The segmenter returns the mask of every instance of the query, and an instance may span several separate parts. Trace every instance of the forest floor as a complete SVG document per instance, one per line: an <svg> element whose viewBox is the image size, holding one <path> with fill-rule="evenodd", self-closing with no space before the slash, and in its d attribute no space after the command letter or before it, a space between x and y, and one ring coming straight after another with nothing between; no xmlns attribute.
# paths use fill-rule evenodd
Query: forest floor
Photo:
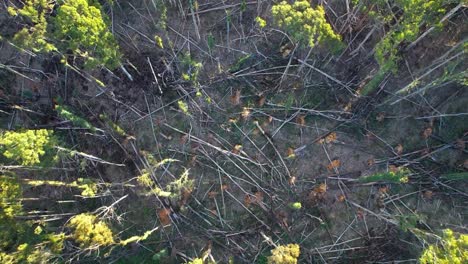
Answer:
<svg viewBox="0 0 468 264"><path fill-rule="evenodd" d="M263 263L272 246L265 242L265 234L278 244L298 243L305 263L352 263L396 261L415 261L425 244L408 229L428 230L449 228L466 233L467 181L442 181L441 174L468 170L468 152L465 143L468 139L468 115L445 115L445 113L467 113L468 89L457 82L409 96L395 93L443 59L452 56L451 48L465 37L468 28L465 15L460 15L442 32L434 33L419 43L403 59L397 74L389 74L372 94L363 97L357 93L377 67L371 52L380 35L365 38L372 29L364 15L352 18L330 17L348 45L340 54L330 54L323 48L293 47L281 31L259 28L254 20L258 16L264 17L272 5L271 1L251 1L243 12L238 1L200 2L197 12L182 12L179 6L167 4L166 32L156 26L160 11L149 1L115 1L112 11L112 28L123 50L125 72L120 69L114 72L96 71L91 74L106 84L103 88L70 70L59 69L53 61L36 59L3 46L0 61L5 62L15 58L20 71L35 81L16 76L10 89L38 113L50 107L53 98L58 96L104 133L81 133L63 128L63 140L71 143L80 151L114 164L105 164L84 160L77 169L75 160L62 160L63 168L49 171L26 171L22 177L68 181L78 178L93 178L101 183L102 194L93 198L78 198L69 189L43 186L26 189L26 198L39 198L25 201L24 206L33 210L69 214L89 211L126 197L112 208L123 235L141 234L161 224L165 225L146 242L112 255L114 263L151 263L152 256L164 248L170 248L174 259L186 259L200 256L209 249L212 257L220 263ZM161 187L179 178L187 168L194 188L175 200L150 195L136 180L146 169ZM395 172L402 168L411 168L408 183L364 182L359 179L378 173ZM4 124L29 124L27 115L19 110L16 115L2 118ZM100 117L103 113L126 132L123 136ZM202 63L196 80L183 80L182 75L197 72L196 63ZM331 3L328 8L340 14L344 7L339 3ZM156 47L154 35L162 36L164 49ZM44 117L41 127L59 122ZM154 161L176 159L157 168Z"/></svg>

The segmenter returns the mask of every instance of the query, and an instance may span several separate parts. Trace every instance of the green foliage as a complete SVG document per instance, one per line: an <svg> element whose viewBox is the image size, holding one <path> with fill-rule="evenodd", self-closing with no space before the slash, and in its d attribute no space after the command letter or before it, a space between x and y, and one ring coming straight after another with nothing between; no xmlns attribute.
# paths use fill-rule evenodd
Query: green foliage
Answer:
<svg viewBox="0 0 468 264"><path fill-rule="evenodd" d="M410 42L416 40L419 34L419 29L422 24L432 25L438 22L440 17L446 11L443 8L444 0L395 0L394 5L399 8L402 15L398 19L399 21L393 27L375 47L375 57L380 67L380 69L376 76L376 80L372 80L363 90L361 94L366 95L373 91L387 73L396 71L399 58L399 46L404 42ZM366 5L373 6L383 11L379 14L372 10L369 14L387 23L394 19L395 15L388 11L387 1L371 1Z"/></svg>
<svg viewBox="0 0 468 264"><path fill-rule="evenodd" d="M9 176L1 175L0 178L0 191L1 189L0 196L0 221L6 219L13 219L14 216L20 212L22 208L21 204L20 199L22 195L21 188L15 178Z"/></svg>
<svg viewBox="0 0 468 264"><path fill-rule="evenodd" d="M13 38L13 42L18 46L25 49L30 49L36 52L48 52L55 51L56 47L49 42L47 31L48 23L46 19L46 14L50 13L53 8L54 4L46 0L26 0L22 8L15 8L11 6L8 7L8 13L13 16L22 16L30 26L23 27Z"/></svg>
<svg viewBox="0 0 468 264"><path fill-rule="evenodd" d="M187 52L182 55L181 59L182 71L183 71L182 75L182 79L192 82L194 85L198 86L198 79L200 71L203 66L201 62L196 61L191 57L190 53Z"/></svg>
<svg viewBox="0 0 468 264"><path fill-rule="evenodd" d="M409 179L408 178L409 173L410 175L410 171L406 168L401 168L396 171L392 171L379 173L368 176L361 177L357 180L363 183L376 182L381 181L393 183L407 183Z"/></svg>
<svg viewBox="0 0 468 264"><path fill-rule="evenodd" d="M296 264L297 262L297 258L299 257L300 253L300 249L299 245L295 244L290 244L283 246L284 245L279 246L272 250L271 251L272 255L268 258L268 264Z"/></svg>
<svg viewBox="0 0 468 264"><path fill-rule="evenodd" d="M266 20L265 20L262 18L257 16L255 19L255 20L260 28L262 28L266 27L267 23Z"/></svg>
<svg viewBox="0 0 468 264"><path fill-rule="evenodd" d="M60 105L56 105L56 109L58 116L67 120L71 121L72 124L78 127L90 129L91 131L95 131L96 129L95 127L91 125L88 121L76 115L69 110L66 106Z"/></svg>
<svg viewBox="0 0 468 264"><path fill-rule="evenodd" d="M330 24L326 21L324 8L318 5L315 9L311 7L309 1L303 0L299 0L294 2L292 5L284 1L274 5L271 10L274 18L277 24L285 29L292 37L296 41L304 43L311 47L314 47L318 44L322 43L335 44L340 43L341 37L334 32Z"/></svg>
<svg viewBox="0 0 468 264"><path fill-rule="evenodd" d="M127 135L127 133L117 124L111 120L108 116L104 114L100 114L99 116L101 120L102 120L118 134L118 135L126 137Z"/></svg>
<svg viewBox="0 0 468 264"><path fill-rule="evenodd" d="M424 250L419 260L421 264L431 264L435 263L440 264L459 264L468 263L468 235L464 234L461 234L457 237L455 236L453 231L449 229L444 230L442 239L440 245L433 244Z"/></svg>
<svg viewBox="0 0 468 264"><path fill-rule="evenodd" d="M85 67L92 68L99 65L104 65L110 69L114 69L119 65L120 55L117 44L112 34L109 30L106 22L107 18L101 11L101 6L97 1L91 0L64 0L58 9L56 18L54 19L55 25L54 37L58 40L63 41L61 47L65 50L71 50L74 55L78 55L84 57L85 61Z"/></svg>
<svg viewBox="0 0 468 264"><path fill-rule="evenodd" d="M96 195L98 191L98 186L94 181L90 179L78 178L77 181L71 182L73 183L68 183L60 181L55 181L33 180L27 180L26 183L27 184L31 186L39 186L43 185L56 186L62 186L66 187L77 188L81 190L81 195L87 197L92 197Z"/></svg>
<svg viewBox="0 0 468 264"><path fill-rule="evenodd" d="M77 242L78 242L81 248L86 248L104 246L114 244L113 234L111 230L105 222L98 220L96 216L88 213L83 213L72 217L67 226L73 229L72 238Z"/></svg>
<svg viewBox="0 0 468 264"><path fill-rule="evenodd" d="M8 131L2 134L0 138L0 148L6 158L11 159L18 162L22 165L28 166L29 165L36 165L41 163L40 158L45 154L52 149L54 145L53 131L49 130L41 129L39 130L27 130L22 132Z"/></svg>
<svg viewBox="0 0 468 264"><path fill-rule="evenodd" d="M183 102L185 101L179 100L178 102L178 106L179 108L184 114L189 115L190 115L189 109L187 103Z"/></svg>
<svg viewBox="0 0 468 264"><path fill-rule="evenodd" d="M152 179L149 173L145 169L141 175L137 179L138 183L150 189L152 194L162 197L167 197L171 198L176 199L180 198L181 194L184 190L189 191L193 189L194 180L188 179L189 173L186 169L179 179L169 183L164 190L162 188L158 187L156 183Z"/></svg>
<svg viewBox="0 0 468 264"><path fill-rule="evenodd" d="M302 208L302 204L299 202L293 202L295 203L291 203L290 206L292 209L296 210L300 210Z"/></svg>
<svg viewBox="0 0 468 264"><path fill-rule="evenodd" d="M27 0L22 8L8 7L8 13L13 16L21 16L25 21L27 25L14 35L13 41L16 45L24 49L30 49L36 52L50 52L59 50L62 53L67 54L70 50L73 56L79 56L84 58L84 66L88 68L92 68L103 65L111 69L116 68L119 64L121 55L118 50L118 46L112 34L109 30L106 15L101 12L101 6L97 0L62 0L58 1L59 6L57 10L57 14L55 18L50 17L55 4L53 1L41 0Z"/></svg>

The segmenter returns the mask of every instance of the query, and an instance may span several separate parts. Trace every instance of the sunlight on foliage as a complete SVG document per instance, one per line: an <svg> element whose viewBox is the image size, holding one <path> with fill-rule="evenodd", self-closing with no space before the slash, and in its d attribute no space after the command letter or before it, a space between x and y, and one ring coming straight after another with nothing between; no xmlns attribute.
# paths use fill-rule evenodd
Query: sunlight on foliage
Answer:
<svg viewBox="0 0 468 264"><path fill-rule="evenodd" d="M27 130L23 132L7 131L0 138L0 148L6 158L18 161L22 165L28 166L29 165L36 165L41 163L40 157L44 156L47 150L53 147L52 140L53 130L39 129L41 130Z"/></svg>
<svg viewBox="0 0 468 264"><path fill-rule="evenodd" d="M292 35L293 39L299 42L305 42L309 47L313 47L321 43L340 43L341 37L334 32L330 24L325 20L325 11L323 7L319 5L315 9L311 7L309 1L303 0L297 0L292 5L284 1L283 1L273 6L271 10L274 18L279 26L284 27L286 31Z"/></svg>
<svg viewBox="0 0 468 264"><path fill-rule="evenodd" d="M47 31L48 23L45 16L52 11L54 4L47 0L26 0L22 8L19 9L11 6L8 7L8 13L13 16L21 15L26 21L32 23L32 27L23 27L13 38L13 42L18 46L24 49L29 49L38 52L48 52L55 51L56 47L48 41Z"/></svg>
<svg viewBox="0 0 468 264"><path fill-rule="evenodd" d="M272 255L268 257L268 263L271 264L294 264L298 263L297 260L300 254L300 249L299 245L295 244L287 244L289 245L279 246L275 248L276 249L271 250Z"/></svg>
<svg viewBox="0 0 468 264"><path fill-rule="evenodd" d="M83 213L73 217L69 222L68 226L73 229L72 237L79 243L80 247L85 248L99 246L105 246L110 245L114 243L113 233L106 223L97 219L97 217L91 214L87 213Z"/></svg>
<svg viewBox="0 0 468 264"><path fill-rule="evenodd" d="M57 11L57 15L54 20L55 24L55 30L54 35L57 40L65 40L63 43L63 50L69 50L73 51L74 55L79 55L85 58L85 67L92 68L96 66L103 65L111 69L117 68L120 60L120 55L117 44L114 37L108 28L107 21L107 16L101 12L101 6L97 1L89 0L65 0L60 6Z"/></svg>
<svg viewBox="0 0 468 264"><path fill-rule="evenodd" d="M0 191L1 189L0 196L0 220L5 219L11 219L22 210L20 199L22 195L21 188L17 181L12 177L1 175L0 178Z"/></svg>
<svg viewBox="0 0 468 264"><path fill-rule="evenodd" d="M26 180L26 184L37 187L38 186L46 185L53 186L58 186L77 188L82 190L81 195L87 197L91 197L96 196L96 195L98 191L98 186L95 182L90 179L87 179L79 178L75 181L71 183L69 183L58 181L48 180L50 181L42 180Z"/></svg>
<svg viewBox="0 0 468 264"><path fill-rule="evenodd" d="M374 174L369 176L360 177L358 180L361 182L365 183L381 181L389 182L394 183L407 183L409 179L408 180L408 176L411 172L406 168L400 168L395 171L392 171Z"/></svg>
<svg viewBox="0 0 468 264"><path fill-rule="evenodd" d="M459 264L468 263L468 234L460 234L457 239L451 229L445 229L443 235L440 245L434 244L430 245L427 249L424 250L419 260L421 264L431 264L435 263L440 264Z"/></svg>

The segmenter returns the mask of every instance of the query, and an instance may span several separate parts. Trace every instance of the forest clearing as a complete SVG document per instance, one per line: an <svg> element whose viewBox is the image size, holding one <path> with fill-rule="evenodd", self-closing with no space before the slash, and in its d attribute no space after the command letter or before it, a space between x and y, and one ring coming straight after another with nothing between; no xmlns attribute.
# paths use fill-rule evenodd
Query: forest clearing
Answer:
<svg viewBox="0 0 468 264"><path fill-rule="evenodd" d="M0 264L27 263L250 263L267 264L326 263L468 263L468 85L467 74L468 2L464 0L220 0L4 0L0 5Z"/></svg>

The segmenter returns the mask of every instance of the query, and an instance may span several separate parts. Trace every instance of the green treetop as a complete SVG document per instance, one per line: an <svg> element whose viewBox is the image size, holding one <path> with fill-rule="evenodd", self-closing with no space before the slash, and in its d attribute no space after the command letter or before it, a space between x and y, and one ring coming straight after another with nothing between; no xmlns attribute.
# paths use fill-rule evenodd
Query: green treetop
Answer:
<svg viewBox="0 0 468 264"><path fill-rule="evenodd" d="M30 49L36 52L48 52L55 51L56 47L49 42L47 32L48 24L46 18L47 13L50 13L54 4L50 4L48 0L26 0L23 7L21 8L8 7L8 13L13 16L19 15L25 19L26 23L30 24L30 27L23 27L13 38L13 42L18 46L25 49Z"/></svg>
<svg viewBox="0 0 468 264"><path fill-rule="evenodd" d="M321 43L340 43L341 37L334 32L330 24L325 20L325 12L322 6L317 6L316 8L312 8L308 0L299 0L294 2L292 5L284 1L273 6L271 10L274 18L278 25L284 28L292 37L296 41L306 43L311 47L313 47Z"/></svg>
<svg viewBox="0 0 468 264"><path fill-rule="evenodd" d="M443 237L439 246L434 244L429 246L422 254L419 260L421 264L430 264L434 263L441 264L459 264L468 263L468 235L464 234L460 234L457 239L452 230L446 229L444 232Z"/></svg>
<svg viewBox="0 0 468 264"><path fill-rule="evenodd" d="M25 166L41 164L40 158L46 154L46 151L53 147L52 139L53 131L49 130L41 129L39 130L27 130L22 132L8 131L4 133L0 137L0 149L5 157L16 161Z"/></svg>
<svg viewBox="0 0 468 264"><path fill-rule="evenodd" d="M10 6L8 8L9 14L13 16L20 16L25 21L25 25L13 38L13 42L18 46L24 49L29 49L35 52L46 52L59 51L65 54L71 52L73 56L84 58L84 65L87 69L102 65L112 69L117 68L121 56L118 50L118 46L113 35L109 30L107 16L101 12L101 6L98 1L92 0L60 0L56 2L45 0L26 0L21 8ZM55 5L58 5L56 18L50 16Z"/></svg>
<svg viewBox="0 0 468 264"><path fill-rule="evenodd" d="M109 30L106 22L107 18L101 11L101 6L97 1L91 0L65 0L60 6L57 11L57 15L54 21L55 28L54 37L61 43L65 50L69 50L73 51L74 55L78 55L85 58L85 66L92 67L99 65L104 65L112 69L118 66L120 55L117 44L113 35Z"/></svg>

